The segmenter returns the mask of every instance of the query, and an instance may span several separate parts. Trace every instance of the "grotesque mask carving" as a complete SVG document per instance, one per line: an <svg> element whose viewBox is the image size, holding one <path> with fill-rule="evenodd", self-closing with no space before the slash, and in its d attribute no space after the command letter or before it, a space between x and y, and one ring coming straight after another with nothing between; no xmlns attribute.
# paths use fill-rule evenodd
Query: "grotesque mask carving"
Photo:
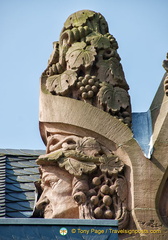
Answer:
<svg viewBox="0 0 168 240"><path fill-rule="evenodd" d="M50 137L50 143L53 147L48 146L48 149L53 149L55 150L39 157L36 163L40 165L41 179L40 186L42 193L36 204L35 216L40 216L46 218L74 218L95 219L99 218L112 219L118 219L121 227L126 223L128 218L127 207L127 184L126 179L123 174L124 172L124 163L108 149L99 143L93 137L88 137L66 136L63 140L61 135L57 134ZM53 146L53 142L57 143Z"/></svg>

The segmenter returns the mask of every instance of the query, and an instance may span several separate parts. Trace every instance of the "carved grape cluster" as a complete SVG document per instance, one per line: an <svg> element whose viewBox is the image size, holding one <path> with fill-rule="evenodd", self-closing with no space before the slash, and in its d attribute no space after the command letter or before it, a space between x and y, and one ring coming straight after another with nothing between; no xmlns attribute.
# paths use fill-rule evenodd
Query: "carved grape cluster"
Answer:
<svg viewBox="0 0 168 240"><path fill-rule="evenodd" d="M168 96L168 72L164 81L164 89L167 96Z"/></svg>
<svg viewBox="0 0 168 240"><path fill-rule="evenodd" d="M47 76L51 76L62 73L63 72L63 68L61 64L59 63L53 63L52 65L47 68L46 73Z"/></svg>
<svg viewBox="0 0 168 240"><path fill-rule="evenodd" d="M116 40L113 35L109 34L111 33L106 33L105 35L110 41L113 49L117 50L118 48L118 44Z"/></svg>
<svg viewBox="0 0 168 240"><path fill-rule="evenodd" d="M96 93L97 95L97 93L99 89L99 80L95 77L97 76L91 76L88 74L87 73L84 77L80 76L77 81L76 85L79 91L79 93L83 99L85 99L92 98Z"/></svg>
<svg viewBox="0 0 168 240"><path fill-rule="evenodd" d="M101 175L101 176L93 178L92 183L94 187L90 190L90 196L91 194L90 200L93 207L93 209L94 217L99 219L102 218L110 219L115 218L114 214L113 203L113 195L115 191L116 186L115 185L111 179L106 177L105 175Z"/></svg>
<svg viewBox="0 0 168 240"><path fill-rule="evenodd" d="M126 111L121 112L118 114L119 116L118 115L119 121L123 121L122 122L130 127L131 125L131 117L129 112L125 110Z"/></svg>

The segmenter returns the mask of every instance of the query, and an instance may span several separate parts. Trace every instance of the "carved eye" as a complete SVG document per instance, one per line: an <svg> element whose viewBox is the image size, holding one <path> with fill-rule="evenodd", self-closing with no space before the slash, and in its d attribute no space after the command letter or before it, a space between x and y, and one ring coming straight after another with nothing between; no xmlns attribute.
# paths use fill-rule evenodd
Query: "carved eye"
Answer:
<svg viewBox="0 0 168 240"><path fill-rule="evenodd" d="M53 186L55 186L57 182L53 181L50 181L50 187L53 188L55 187Z"/></svg>
<svg viewBox="0 0 168 240"><path fill-rule="evenodd" d="M48 180L43 183L43 189L45 186L50 187L50 180Z"/></svg>
<svg viewBox="0 0 168 240"><path fill-rule="evenodd" d="M43 185L43 189L46 185L46 187L54 188L57 183L57 181L53 180L46 180L44 184Z"/></svg>

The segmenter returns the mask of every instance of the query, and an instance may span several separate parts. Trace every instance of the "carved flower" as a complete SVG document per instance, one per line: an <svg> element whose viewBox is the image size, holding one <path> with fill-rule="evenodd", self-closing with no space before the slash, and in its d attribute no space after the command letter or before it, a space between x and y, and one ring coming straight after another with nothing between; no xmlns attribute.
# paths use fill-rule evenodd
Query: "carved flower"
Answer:
<svg viewBox="0 0 168 240"><path fill-rule="evenodd" d="M69 69L77 69L81 66L83 65L86 69L88 66L92 66L93 62L95 59L96 51L94 47L92 46L87 46L85 42L77 42L73 44L72 45L69 49L66 54L66 59Z"/></svg>
<svg viewBox="0 0 168 240"><path fill-rule="evenodd" d="M119 111L121 107L125 109L129 106L129 97L127 91L121 88L117 87L113 87L112 85L105 82L104 82L101 84L102 86L99 91L97 95L98 95L98 99L100 104L104 107L105 107L107 111L111 111L110 110L114 112Z"/></svg>
<svg viewBox="0 0 168 240"><path fill-rule="evenodd" d="M55 75L48 77L46 84L47 89L52 93L60 94L61 95L65 95L70 87L74 85L74 84L77 79L77 75L75 71L69 70L67 70L61 74Z"/></svg>

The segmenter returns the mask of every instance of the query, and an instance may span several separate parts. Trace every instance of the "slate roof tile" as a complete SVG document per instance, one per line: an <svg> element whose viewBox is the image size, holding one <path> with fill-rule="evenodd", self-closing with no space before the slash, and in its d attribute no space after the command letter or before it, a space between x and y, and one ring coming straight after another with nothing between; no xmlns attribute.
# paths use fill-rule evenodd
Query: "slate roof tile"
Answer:
<svg viewBox="0 0 168 240"><path fill-rule="evenodd" d="M5 166L6 166L5 164L6 160L6 156L0 156L0 217L4 217L5 215L5 178L6 170Z"/></svg>
<svg viewBox="0 0 168 240"><path fill-rule="evenodd" d="M34 181L36 181L40 178L38 169L38 165L36 164L36 160L38 156L46 152L42 150L27 150L5 149L0 149L0 217L4 217L4 216L8 217L21 218L30 217L33 209L35 197L35 192ZM6 215L4 214L6 210Z"/></svg>

